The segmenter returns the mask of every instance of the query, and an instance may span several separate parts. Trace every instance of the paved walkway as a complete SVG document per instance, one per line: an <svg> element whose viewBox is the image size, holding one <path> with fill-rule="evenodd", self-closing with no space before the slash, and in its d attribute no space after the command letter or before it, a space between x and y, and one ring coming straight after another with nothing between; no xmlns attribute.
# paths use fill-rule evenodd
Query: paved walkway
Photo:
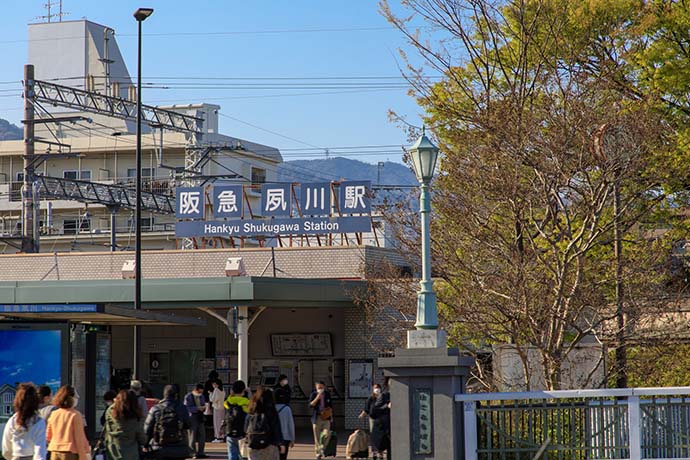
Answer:
<svg viewBox="0 0 690 460"><path fill-rule="evenodd" d="M313 444L301 443L296 443L294 448L289 450L288 460L314 460L315 458ZM228 459L226 444L217 443L206 443L206 452L210 459ZM345 460L345 441L339 438L338 457L329 457L329 459L334 459Z"/></svg>

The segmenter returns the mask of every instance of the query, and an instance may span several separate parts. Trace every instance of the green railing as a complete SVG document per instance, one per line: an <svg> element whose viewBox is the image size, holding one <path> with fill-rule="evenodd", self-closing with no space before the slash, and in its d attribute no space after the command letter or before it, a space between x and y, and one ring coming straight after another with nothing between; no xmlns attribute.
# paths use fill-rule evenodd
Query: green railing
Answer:
<svg viewBox="0 0 690 460"><path fill-rule="evenodd" d="M690 387L670 388L554 391L550 392L502 393L456 395L456 402L463 404L465 441L465 460L587 460L690 459Z"/></svg>

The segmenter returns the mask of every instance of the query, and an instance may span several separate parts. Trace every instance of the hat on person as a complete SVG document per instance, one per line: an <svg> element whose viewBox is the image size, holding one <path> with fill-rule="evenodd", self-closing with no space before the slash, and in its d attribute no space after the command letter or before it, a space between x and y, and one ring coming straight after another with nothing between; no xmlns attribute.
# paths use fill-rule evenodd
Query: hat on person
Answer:
<svg viewBox="0 0 690 460"><path fill-rule="evenodd" d="M142 389L142 385L141 381L137 380L132 380L130 383L130 388L133 390L137 390L137 391Z"/></svg>

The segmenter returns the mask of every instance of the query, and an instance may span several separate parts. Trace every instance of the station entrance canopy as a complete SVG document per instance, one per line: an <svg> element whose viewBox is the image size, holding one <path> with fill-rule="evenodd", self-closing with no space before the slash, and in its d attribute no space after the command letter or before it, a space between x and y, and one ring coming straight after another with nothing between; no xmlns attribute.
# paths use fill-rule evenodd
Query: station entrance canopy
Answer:
<svg viewBox="0 0 690 460"><path fill-rule="evenodd" d="M203 318L178 315L173 310L186 310L200 308L228 308L236 306L275 307L297 308L304 307L346 307L352 305L353 290L363 285L363 281L328 279L299 279L248 277L226 277L222 278L163 278L142 280L142 310L133 310L133 280L110 279L100 280L28 281L0 282L0 317L21 319L64 320L97 324L130 325L206 325Z"/></svg>

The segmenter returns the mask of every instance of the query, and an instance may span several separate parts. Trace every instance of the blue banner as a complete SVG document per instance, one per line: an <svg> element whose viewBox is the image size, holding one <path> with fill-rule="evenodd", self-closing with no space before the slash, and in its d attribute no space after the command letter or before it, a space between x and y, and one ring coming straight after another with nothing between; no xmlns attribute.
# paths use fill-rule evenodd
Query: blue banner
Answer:
<svg viewBox="0 0 690 460"><path fill-rule="evenodd" d="M285 235L310 235L337 233L351 233L370 232L372 228L370 216L350 216L348 217L327 217L293 218L262 220L258 219L229 221L184 221L176 223L175 234L177 238L222 236L229 237L266 236Z"/></svg>
<svg viewBox="0 0 690 460"><path fill-rule="evenodd" d="M340 183L339 200L340 213L345 214L353 214L357 213L368 214L371 208L371 198L370 193L371 185L371 181L349 181Z"/></svg>
<svg viewBox="0 0 690 460"><path fill-rule="evenodd" d="M97 304L0 304L0 313L97 313Z"/></svg>
<svg viewBox="0 0 690 460"><path fill-rule="evenodd" d="M176 217L179 219L202 219L204 216L204 194L203 187L176 187Z"/></svg>
<svg viewBox="0 0 690 460"><path fill-rule="evenodd" d="M216 185L213 189L213 214L215 218L237 218L242 216L243 202L243 185Z"/></svg>

